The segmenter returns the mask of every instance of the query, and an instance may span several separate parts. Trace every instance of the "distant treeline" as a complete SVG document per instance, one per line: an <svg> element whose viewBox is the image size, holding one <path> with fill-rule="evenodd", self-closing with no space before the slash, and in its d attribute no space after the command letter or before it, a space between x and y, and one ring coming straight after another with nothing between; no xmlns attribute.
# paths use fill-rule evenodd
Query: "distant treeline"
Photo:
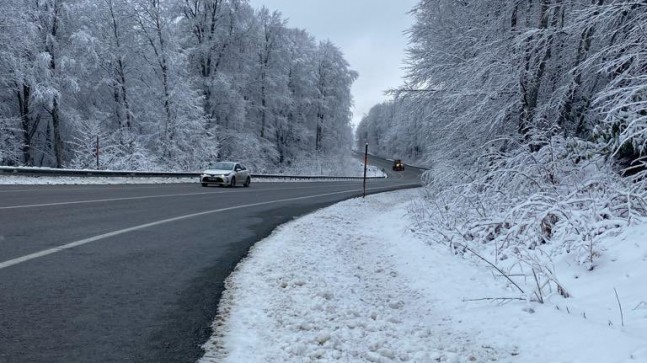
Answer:
<svg viewBox="0 0 647 363"><path fill-rule="evenodd" d="M531 0L527 1L473 0L423 0L412 10L416 20L411 30L406 84L393 92L394 100L375 106L359 125L356 142L372 144L375 152L393 157L455 167L471 165L482 156L493 151L508 152L516 149L537 152L555 137L566 139L573 157L587 153L602 154L622 161L623 167L638 162L647 154L647 2L634 0Z"/></svg>
<svg viewBox="0 0 647 363"><path fill-rule="evenodd" d="M327 41L317 42L305 30L289 29L281 15L265 9L255 10L244 0L3 0L0 4L0 164L16 165L89 167L95 165L95 147L99 138L101 167L116 169L198 169L217 159L241 159L258 171L301 162L309 157L330 158L350 148L352 141L350 124L351 85L357 76L336 46Z"/></svg>

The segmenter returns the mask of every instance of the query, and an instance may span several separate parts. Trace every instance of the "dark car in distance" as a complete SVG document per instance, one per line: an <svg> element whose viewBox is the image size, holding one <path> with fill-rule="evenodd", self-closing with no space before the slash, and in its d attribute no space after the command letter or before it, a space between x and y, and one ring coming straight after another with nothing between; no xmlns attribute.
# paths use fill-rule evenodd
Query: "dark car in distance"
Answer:
<svg viewBox="0 0 647 363"><path fill-rule="evenodd" d="M394 171L403 171L405 170L405 166L404 165L400 159L396 159L395 161L394 159L393 170Z"/></svg>

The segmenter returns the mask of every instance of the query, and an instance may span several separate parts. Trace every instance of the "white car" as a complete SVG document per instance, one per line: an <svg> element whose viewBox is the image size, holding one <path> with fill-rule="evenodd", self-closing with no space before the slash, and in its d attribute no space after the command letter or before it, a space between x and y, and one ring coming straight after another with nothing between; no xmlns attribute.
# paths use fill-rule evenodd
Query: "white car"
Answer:
<svg viewBox="0 0 647 363"><path fill-rule="evenodd" d="M228 186L233 187L241 184L245 187L249 187L251 180L250 172L241 164L236 162L217 162L208 169L204 171L200 176L201 186L206 187L211 184L222 186Z"/></svg>

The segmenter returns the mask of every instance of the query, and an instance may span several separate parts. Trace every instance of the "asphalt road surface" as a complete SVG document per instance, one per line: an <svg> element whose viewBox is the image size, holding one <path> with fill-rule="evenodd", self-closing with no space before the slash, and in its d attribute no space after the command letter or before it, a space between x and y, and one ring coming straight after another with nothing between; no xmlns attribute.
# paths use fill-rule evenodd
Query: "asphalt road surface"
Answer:
<svg viewBox="0 0 647 363"><path fill-rule="evenodd" d="M193 362L202 356L201 345L208 339L225 279L254 243L270 234L275 227L296 217L342 200L361 195L362 181L271 183L253 183L250 188L202 188L197 182L192 184L148 185L0 186L0 362ZM391 172L391 163L371 157L370 163L385 169L391 177L384 180L368 180L368 193L417 186L420 170L410 168L400 173Z"/></svg>

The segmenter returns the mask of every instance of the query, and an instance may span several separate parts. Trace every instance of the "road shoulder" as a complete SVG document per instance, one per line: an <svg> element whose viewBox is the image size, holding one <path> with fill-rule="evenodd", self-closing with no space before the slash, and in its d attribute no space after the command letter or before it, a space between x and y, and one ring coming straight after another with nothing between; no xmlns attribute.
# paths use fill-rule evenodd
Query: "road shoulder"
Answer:
<svg viewBox="0 0 647 363"><path fill-rule="evenodd" d="M227 281L212 337L204 346L206 353L200 362L302 362L314 360L352 362L537 362L573 362L583 358L586 362L632 361L629 353L642 354L640 337L612 327L603 326L556 309L555 305L513 300L486 300L515 295L505 282L494 278L490 270L468 259L452 255L447 247L427 245L408 211L412 200L420 197L420 189L380 194L342 202L281 226L269 237L256 245Z"/></svg>
<svg viewBox="0 0 647 363"><path fill-rule="evenodd" d="M207 352L202 362L306 361L313 359L352 361L462 361L471 357L498 358L502 352L491 349L491 344L471 344L471 333L459 332L438 308L442 296L429 295L426 289L432 285L433 276L410 276L416 269L407 271L407 262L399 259L411 257L397 252L408 243L418 243L406 217L407 200L417 197L416 190L391 193L343 202L282 226L267 239L257 244L228 280L215 325L215 334L205 346ZM423 260L433 256L425 255L422 260L411 261L415 265L434 262ZM513 354L515 347L504 347Z"/></svg>

